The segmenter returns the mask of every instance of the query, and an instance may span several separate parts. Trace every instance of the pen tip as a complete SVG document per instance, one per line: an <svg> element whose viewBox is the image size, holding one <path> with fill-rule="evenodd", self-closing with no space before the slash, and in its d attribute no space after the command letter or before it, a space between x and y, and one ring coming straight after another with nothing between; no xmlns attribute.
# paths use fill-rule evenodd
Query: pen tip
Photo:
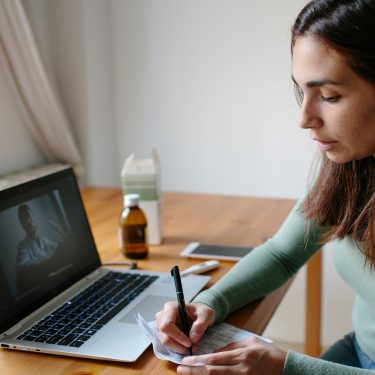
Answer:
<svg viewBox="0 0 375 375"><path fill-rule="evenodd" d="M178 266L173 266L171 270L171 275L174 276L176 272L177 269L178 271Z"/></svg>

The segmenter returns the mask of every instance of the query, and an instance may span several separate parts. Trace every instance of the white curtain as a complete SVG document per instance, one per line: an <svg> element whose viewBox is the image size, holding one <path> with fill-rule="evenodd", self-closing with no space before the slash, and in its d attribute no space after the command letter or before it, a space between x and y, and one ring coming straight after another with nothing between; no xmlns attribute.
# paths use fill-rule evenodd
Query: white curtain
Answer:
<svg viewBox="0 0 375 375"><path fill-rule="evenodd" d="M20 0L0 0L0 57L5 68L5 73L19 104L20 109L24 116L25 122L43 153L49 161L69 163L73 165L80 171L82 158L71 132L67 117L59 96L50 82L43 66L40 55L22 4Z"/></svg>

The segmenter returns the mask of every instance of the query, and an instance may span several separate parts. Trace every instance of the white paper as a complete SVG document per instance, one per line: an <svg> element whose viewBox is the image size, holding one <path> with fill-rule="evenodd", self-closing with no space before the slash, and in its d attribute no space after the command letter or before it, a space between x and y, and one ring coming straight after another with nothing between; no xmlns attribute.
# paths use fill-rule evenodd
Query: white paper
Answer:
<svg viewBox="0 0 375 375"><path fill-rule="evenodd" d="M245 339L251 336L255 336L271 344L272 340L259 336L226 323L220 323L209 327L193 353L195 355L199 355L212 353L215 350L233 342L237 342ZM139 313L136 319L139 325L150 339L152 343L153 349L155 354L159 359L171 361L177 364L181 364L183 358L188 355L186 353L185 355L177 353L166 347L160 342L156 322L154 321L147 323Z"/></svg>
<svg viewBox="0 0 375 375"><path fill-rule="evenodd" d="M138 313L136 319L139 325L143 330L151 341L153 348L155 354L159 359L166 360L173 362L177 364L181 364L183 359L185 355L180 354L173 351L163 345L158 338L158 334L156 326L156 321L151 322L147 323L142 316Z"/></svg>

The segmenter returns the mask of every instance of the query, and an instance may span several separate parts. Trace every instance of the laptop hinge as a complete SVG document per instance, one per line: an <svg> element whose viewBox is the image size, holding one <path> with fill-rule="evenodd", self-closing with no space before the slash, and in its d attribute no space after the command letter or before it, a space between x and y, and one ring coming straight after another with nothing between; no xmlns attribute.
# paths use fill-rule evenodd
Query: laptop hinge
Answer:
<svg viewBox="0 0 375 375"><path fill-rule="evenodd" d="M3 338L11 335L22 328L23 325L19 323L18 323L2 334L1 334L0 338L2 339Z"/></svg>
<svg viewBox="0 0 375 375"><path fill-rule="evenodd" d="M90 274L87 276L86 275L86 279L91 280L95 279L98 275L100 271L101 270L97 269L95 270Z"/></svg>

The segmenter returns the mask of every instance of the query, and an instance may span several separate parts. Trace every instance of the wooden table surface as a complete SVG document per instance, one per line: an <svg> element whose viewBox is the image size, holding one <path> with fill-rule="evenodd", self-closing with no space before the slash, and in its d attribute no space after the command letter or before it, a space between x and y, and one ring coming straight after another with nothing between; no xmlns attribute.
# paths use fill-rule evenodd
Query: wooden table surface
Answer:
<svg viewBox="0 0 375 375"><path fill-rule="evenodd" d="M260 244L275 233L295 203L293 200L261 198L166 192L163 196L163 219L164 229L162 245L151 246L148 258L138 262L140 269L168 272L172 266L178 264L182 270L201 261L197 260L180 258L179 253L189 243L195 241L221 244L251 246ZM0 350L0 375L32 374L45 375L78 375L99 374L103 375L136 374L176 374L176 365L157 359L149 347L135 363L120 363L38 354L9 350ZM82 192L82 196L102 262L113 262L126 260L119 250L117 230L119 215L122 208L122 196L119 189L105 188L85 188ZM259 334L263 332L290 285L291 281L263 299L243 308L230 316L227 322ZM221 262L220 268L210 273L213 284L233 266L233 262Z"/></svg>

